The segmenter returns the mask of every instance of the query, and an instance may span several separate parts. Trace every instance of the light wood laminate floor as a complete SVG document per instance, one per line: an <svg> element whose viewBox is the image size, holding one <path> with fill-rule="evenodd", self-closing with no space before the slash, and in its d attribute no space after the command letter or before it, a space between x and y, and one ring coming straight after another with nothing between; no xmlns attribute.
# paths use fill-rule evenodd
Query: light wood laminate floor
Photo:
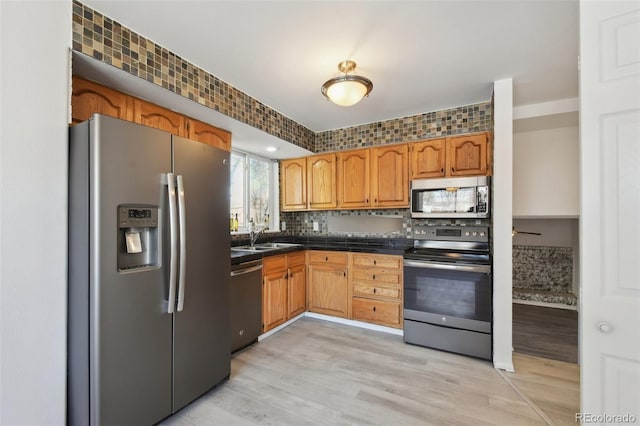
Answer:
<svg viewBox="0 0 640 426"><path fill-rule="evenodd" d="M402 337L304 317L288 327L233 357L231 379L165 421L166 425L491 425L545 425L549 419L532 400L522 396L517 389L518 372L514 375L497 372L490 362L405 344ZM534 375L532 381L540 386L540 378Z"/></svg>

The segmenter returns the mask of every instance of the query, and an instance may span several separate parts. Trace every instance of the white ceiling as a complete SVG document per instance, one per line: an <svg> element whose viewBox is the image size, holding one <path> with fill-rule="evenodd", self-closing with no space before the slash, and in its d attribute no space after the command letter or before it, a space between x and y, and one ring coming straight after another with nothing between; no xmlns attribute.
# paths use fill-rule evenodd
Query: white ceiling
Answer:
<svg viewBox="0 0 640 426"><path fill-rule="evenodd" d="M322 131L411 115L489 100L494 80L512 77L514 84L514 106L578 97L578 1L379 1L328 2L324 1L130 1L80 0L86 4L172 51L313 131ZM371 95L353 107L343 108L328 102L320 93L321 83L338 74L337 63L350 58L358 63L357 72L372 80L374 85Z"/></svg>

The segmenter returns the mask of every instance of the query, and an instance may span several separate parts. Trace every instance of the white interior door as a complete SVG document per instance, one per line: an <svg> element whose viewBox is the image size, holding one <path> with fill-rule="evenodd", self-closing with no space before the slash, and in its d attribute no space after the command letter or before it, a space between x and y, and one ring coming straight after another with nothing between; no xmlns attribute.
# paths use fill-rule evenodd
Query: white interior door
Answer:
<svg viewBox="0 0 640 426"><path fill-rule="evenodd" d="M640 421L640 8L640 2L595 1L581 0L580 7L581 187L581 320L580 330L582 342L581 393L581 412L600 416L600 424L621 424L625 420L614 416L635 416L633 423Z"/></svg>

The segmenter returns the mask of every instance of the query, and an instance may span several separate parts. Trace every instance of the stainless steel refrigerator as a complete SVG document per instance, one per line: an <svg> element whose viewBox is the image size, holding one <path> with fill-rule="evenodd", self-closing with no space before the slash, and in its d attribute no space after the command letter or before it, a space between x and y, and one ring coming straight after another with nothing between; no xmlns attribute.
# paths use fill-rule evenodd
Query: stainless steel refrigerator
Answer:
<svg viewBox="0 0 640 426"><path fill-rule="evenodd" d="M71 425L132 425L153 424L174 413L230 376L229 249L228 214L229 208L229 152L148 127L96 114L88 121L74 126L70 131L69 227L68 420Z"/></svg>

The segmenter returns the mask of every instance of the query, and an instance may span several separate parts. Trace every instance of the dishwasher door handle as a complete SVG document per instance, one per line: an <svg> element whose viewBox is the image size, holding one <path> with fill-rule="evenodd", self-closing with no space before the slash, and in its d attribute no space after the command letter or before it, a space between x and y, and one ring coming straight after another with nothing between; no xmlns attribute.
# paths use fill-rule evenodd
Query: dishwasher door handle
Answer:
<svg viewBox="0 0 640 426"><path fill-rule="evenodd" d="M234 271L231 271L231 272L230 276L232 277L246 274L252 272L260 270L263 268L263 265L259 265L251 267Z"/></svg>

